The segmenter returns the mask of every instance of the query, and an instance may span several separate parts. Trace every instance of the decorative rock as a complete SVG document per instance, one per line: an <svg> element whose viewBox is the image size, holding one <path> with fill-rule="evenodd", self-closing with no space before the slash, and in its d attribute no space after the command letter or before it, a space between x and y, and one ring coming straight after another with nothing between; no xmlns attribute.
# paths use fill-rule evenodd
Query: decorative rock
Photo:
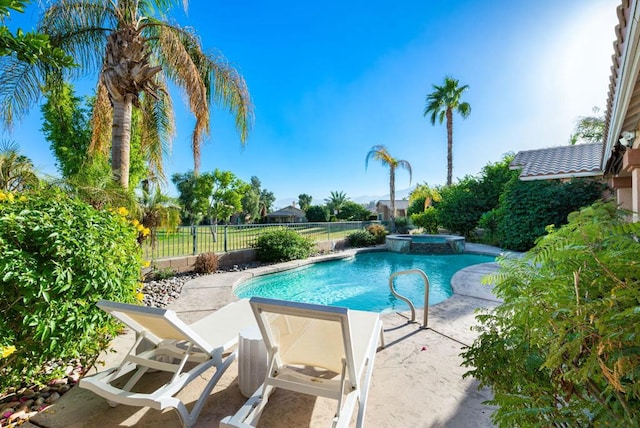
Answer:
<svg viewBox="0 0 640 428"><path fill-rule="evenodd" d="M70 388L70 386L68 385L63 385L58 389L58 393L61 394L63 394L69 390Z"/></svg>
<svg viewBox="0 0 640 428"><path fill-rule="evenodd" d="M28 399L23 402L22 401L22 406L27 408L32 406L35 401L34 399Z"/></svg>
<svg viewBox="0 0 640 428"><path fill-rule="evenodd" d="M60 398L60 394L56 392L53 392L46 400L46 402L50 404L54 403Z"/></svg>
<svg viewBox="0 0 640 428"><path fill-rule="evenodd" d="M45 398L43 397L39 397L35 400L34 405L35 406L40 406L45 403Z"/></svg>

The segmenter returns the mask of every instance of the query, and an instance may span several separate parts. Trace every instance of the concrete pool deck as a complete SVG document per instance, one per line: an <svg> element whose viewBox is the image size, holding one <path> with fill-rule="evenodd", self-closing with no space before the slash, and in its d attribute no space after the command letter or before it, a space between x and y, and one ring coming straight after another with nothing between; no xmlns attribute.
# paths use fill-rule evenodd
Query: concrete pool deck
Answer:
<svg viewBox="0 0 640 428"><path fill-rule="evenodd" d="M501 303L491 292L491 287L480 283L481 277L496 270L496 263L486 263L468 267L456 273L452 279L454 295L445 301L429 308L429 329L421 329L418 324L407 322L410 313L388 313L383 315L386 347L377 352L364 424L373 427L491 427L490 416L493 408L481 403L493 397L488 389L477 390L477 380L461 377L468 370L460 366L462 359L459 355L465 346L472 344L477 334L470 329L475 323L475 309L495 307ZM65 427L180 427L178 414L172 410L161 412L145 408L122 406L111 408L105 400L89 391L74 387L55 404L32 418L24 427L60 428ZM185 285L179 298L169 306L187 323L194 322L234 300L233 287L250 277L283 270L324 259L349 257L357 251L351 250L340 253L315 257L303 262L297 261L234 272L203 276L190 281ZM335 411L335 401L277 391L271 397L260 421L259 427L327 427ZM237 411L246 400L240 393L237 380L237 363L234 362L221 379L207 401L195 427L217 427L220 419ZM108 367L116 365L133 342L133 333L127 332L114 340L114 352L108 353L102 359ZM195 401L205 379L196 381L179 394L187 402ZM500 249L476 244L467 244L467 251L492 255L500 254ZM417 322L422 320L422 309L416 313ZM355 427L355 414L351 423Z"/></svg>

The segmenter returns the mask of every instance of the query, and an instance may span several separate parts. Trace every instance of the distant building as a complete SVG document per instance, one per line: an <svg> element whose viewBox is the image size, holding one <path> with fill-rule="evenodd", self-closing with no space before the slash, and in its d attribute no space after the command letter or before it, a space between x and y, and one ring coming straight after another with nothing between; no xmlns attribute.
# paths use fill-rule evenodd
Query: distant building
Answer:
<svg viewBox="0 0 640 428"><path fill-rule="evenodd" d="M376 204L376 211L378 215L378 220L385 221L389 221L391 218L391 200L379 200ZM395 200L396 217L406 217L409 204L409 200Z"/></svg>
<svg viewBox="0 0 640 428"><path fill-rule="evenodd" d="M266 215L267 223L296 223L307 222L306 216L305 212L298 208L292 205Z"/></svg>

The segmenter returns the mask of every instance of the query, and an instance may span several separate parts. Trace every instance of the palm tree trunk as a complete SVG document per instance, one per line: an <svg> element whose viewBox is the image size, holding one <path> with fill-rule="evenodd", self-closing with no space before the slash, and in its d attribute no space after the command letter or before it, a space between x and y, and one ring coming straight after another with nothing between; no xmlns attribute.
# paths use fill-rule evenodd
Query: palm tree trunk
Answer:
<svg viewBox="0 0 640 428"><path fill-rule="evenodd" d="M453 154L452 156L453 134L453 117L451 108L447 108L446 112L447 126L447 139L448 137L447 146L447 186L451 186L452 182Z"/></svg>
<svg viewBox="0 0 640 428"><path fill-rule="evenodd" d="M119 182L124 189L128 189L129 181L130 153L131 126L132 118L132 113L133 95L127 93L122 100L113 100L112 148L112 171L115 181Z"/></svg>
<svg viewBox="0 0 640 428"><path fill-rule="evenodd" d="M393 234L396 230L395 221L396 214L395 203L395 168L390 164L390 201L391 219L390 217L391 222L390 227Z"/></svg>

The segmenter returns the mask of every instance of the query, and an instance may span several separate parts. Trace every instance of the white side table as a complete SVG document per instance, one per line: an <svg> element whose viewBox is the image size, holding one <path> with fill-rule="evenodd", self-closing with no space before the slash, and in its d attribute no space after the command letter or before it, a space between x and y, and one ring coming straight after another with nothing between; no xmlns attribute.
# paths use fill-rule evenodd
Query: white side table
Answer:
<svg viewBox="0 0 640 428"><path fill-rule="evenodd" d="M248 398L261 386L265 379L267 370L267 353L259 328L255 326L243 328L239 333L238 356L238 381L241 394Z"/></svg>

